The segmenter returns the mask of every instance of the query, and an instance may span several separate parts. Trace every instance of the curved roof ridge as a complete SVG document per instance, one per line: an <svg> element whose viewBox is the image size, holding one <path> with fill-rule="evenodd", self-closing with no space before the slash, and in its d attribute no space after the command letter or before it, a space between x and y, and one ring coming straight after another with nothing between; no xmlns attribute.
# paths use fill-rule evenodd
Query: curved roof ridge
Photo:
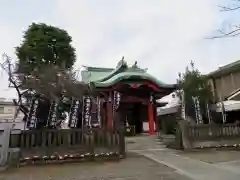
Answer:
<svg viewBox="0 0 240 180"><path fill-rule="evenodd" d="M156 78L148 73L144 72L145 73L134 71L136 72L126 71L118 74L115 75L117 76L112 76L112 77L100 82L101 81L93 82L93 83L95 86L104 87L110 86L122 80L126 80L131 78L135 76L139 77L141 79L150 80L156 83L159 87L170 88L174 88L177 86L174 84L167 84L161 81L160 81Z"/></svg>
<svg viewBox="0 0 240 180"><path fill-rule="evenodd" d="M117 65L116 69L113 70L108 76L104 77L101 79L97 80L97 82L102 82L107 80L111 78L115 75L121 72L125 69L128 68L127 64L124 60L120 60Z"/></svg>

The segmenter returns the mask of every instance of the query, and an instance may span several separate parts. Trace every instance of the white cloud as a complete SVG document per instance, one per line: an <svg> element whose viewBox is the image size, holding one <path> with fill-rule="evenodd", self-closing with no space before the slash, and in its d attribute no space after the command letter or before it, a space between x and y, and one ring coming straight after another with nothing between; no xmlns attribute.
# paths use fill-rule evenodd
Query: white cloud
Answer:
<svg viewBox="0 0 240 180"><path fill-rule="evenodd" d="M138 61L142 67L149 68L149 72L156 76L160 79L174 83L177 72L183 70L190 60L194 60L197 64L202 65L200 62L205 59L208 55L201 51L207 48L201 45L207 35L217 27L218 17L217 0L203 0L199 1L185 0L178 1L176 0L166 0L162 1L156 0L144 1L146 0L124 0L118 1L104 0L100 2L92 0L86 1L79 1L71 0L67 1L61 0L56 0L57 6L56 13L61 16L66 28L73 37L75 47L76 45L78 56L78 64L102 66L115 66L118 60L123 54L129 62Z"/></svg>
<svg viewBox="0 0 240 180"><path fill-rule="evenodd" d="M188 0L118 0L83 0L79 1L75 0L55 0L50 2L45 0L40 2L42 7L47 7L44 12L40 11L29 12L23 7L27 6L27 2L20 8L15 4L14 17L3 12L3 16L6 20L0 26L0 36L1 34L0 48L1 52L5 52L14 57L14 47L19 45L22 34L22 30L33 21L39 20L66 29L73 38L73 45L76 46L78 59L76 66L85 65L108 67L114 67L124 54L126 60L130 63L137 61L142 68L148 68L150 73L167 83L175 83L178 71L183 71L190 61L193 60L201 71L206 73L217 68L219 64L226 64L232 61L239 59L239 51L240 39L205 40L204 38L210 34L222 24L225 24L227 20L219 11L218 6L219 0L202 0L198 1ZM6 90L7 84L6 77L1 77L1 88ZM5 96L9 91L1 91L1 96ZM32 9L36 9L40 4L36 4ZM17 14L21 15L19 18Z"/></svg>
<svg viewBox="0 0 240 180"><path fill-rule="evenodd" d="M1 37L0 42L0 51L1 49L0 58L1 63L2 61L2 53L6 53L11 57L14 59L15 58L14 49L17 45L16 42L19 43L20 43L20 37L21 31L19 31L19 33L14 31L14 27L13 29L9 24L1 24L0 27L0 33ZM12 97L16 98L17 96L16 92L14 89L10 88L8 88L8 77L6 72L1 70L0 75L1 86L0 91L0 97L8 98L12 98Z"/></svg>

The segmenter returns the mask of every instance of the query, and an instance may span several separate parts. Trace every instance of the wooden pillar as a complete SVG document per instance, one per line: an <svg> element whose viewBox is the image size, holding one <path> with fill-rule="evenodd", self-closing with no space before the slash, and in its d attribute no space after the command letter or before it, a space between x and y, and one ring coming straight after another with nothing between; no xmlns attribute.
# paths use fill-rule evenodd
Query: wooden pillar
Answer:
<svg viewBox="0 0 240 180"><path fill-rule="evenodd" d="M112 130L113 126L113 114L112 113L113 111L112 106L113 108L112 103L113 99L112 98L112 92L109 92L107 106L107 124L108 130Z"/></svg>
<svg viewBox="0 0 240 180"><path fill-rule="evenodd" d="M153 98L151 94L150 100L148 104L148 115L149 129L149 135L155 135L154 124L154 115L153 102Z"/></svg>

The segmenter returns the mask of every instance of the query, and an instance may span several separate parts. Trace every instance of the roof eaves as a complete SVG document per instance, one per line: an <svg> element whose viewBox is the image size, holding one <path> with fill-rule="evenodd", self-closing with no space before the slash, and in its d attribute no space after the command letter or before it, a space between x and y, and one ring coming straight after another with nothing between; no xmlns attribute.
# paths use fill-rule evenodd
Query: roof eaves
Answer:
<svg viewBox="0 0 240 180"><path fill-rule="evenodd" d="M85 66L85 67L87 71L91 71L104 72L110 72L114 70L113 68L108 68L94 67L89 67Z"/></svg>
<svg viewBox="0 0 240 180"><path fill-rule="evenodd" d="M240 60L233 62L222 67L221 67L214 71L209 73L210 74L205 75L208 77L216 77L230 73L230 72L239 66L240 66Z"/></svg>

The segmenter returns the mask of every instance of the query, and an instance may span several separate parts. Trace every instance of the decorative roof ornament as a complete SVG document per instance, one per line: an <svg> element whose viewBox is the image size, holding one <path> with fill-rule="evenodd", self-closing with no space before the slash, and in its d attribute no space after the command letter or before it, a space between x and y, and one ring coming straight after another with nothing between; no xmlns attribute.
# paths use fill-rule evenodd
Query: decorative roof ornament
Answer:
<svg viewBox="0 0 240 180"><path fill-rule="evenodd" d="M132 68L139 68L137 64L137 62L136 60L132 66Z"/></svg>
<svg viewBox="0 0 240 180"><path fill-rule="evenodd" d="M124 59L124 55L122 58L118 63L116 68L118 69L119 68L123 66L127 66L127 64L125 60Z"/></svg>

